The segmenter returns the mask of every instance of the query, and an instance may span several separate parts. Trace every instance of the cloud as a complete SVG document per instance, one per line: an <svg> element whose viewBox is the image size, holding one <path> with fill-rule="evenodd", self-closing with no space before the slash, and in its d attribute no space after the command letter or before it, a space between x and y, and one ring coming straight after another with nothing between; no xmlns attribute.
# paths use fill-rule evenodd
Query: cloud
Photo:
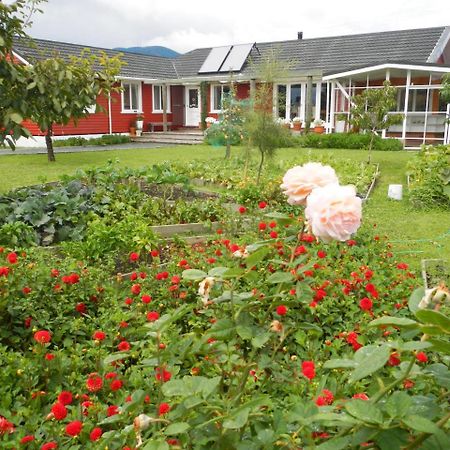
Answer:
<svg viewBox="0 0 450 450"><path fill-rule="evenodd" d="M363 4L359 1L351 0L311 2L282 0L268 6L251 1L229 0L225 3L208 3L203 0L173 0L169 1L115 0L48 0L42 7L44 14L35 16L30 34L36 37L105 47L145 45L164 45L183 52L194 48L238 43L271 41L295 39L298 31L303 31L305 38L409 28L415 28L442 25L442 12L448 8L447 0L435 0L426 4L421 0L400 1L382 0L372 4Z"/></svg>

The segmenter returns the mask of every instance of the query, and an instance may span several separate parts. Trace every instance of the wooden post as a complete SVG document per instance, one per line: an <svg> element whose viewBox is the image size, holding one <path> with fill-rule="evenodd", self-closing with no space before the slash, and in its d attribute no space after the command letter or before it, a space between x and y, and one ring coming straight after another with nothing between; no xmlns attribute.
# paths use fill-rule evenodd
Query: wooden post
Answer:
<svg viewBox="0 0 450 450"><path fill-rule="evenodd" d="M411 80L411 70L407 70L406 87L405 95L404 114L402 132L402 139L405 146L406 144L406 131L407 121L408 111L409 95L409 91Z"/></svg>
<svg viewBox="0 0 450 450"><path fill-rule="evenodd" d="M168 85L164 84L162 86L162 96L163 116L163 132L167 132L167 86Z"/></svg>
<svg viewBox="0 0 450 450"><path fill-rule="evenodd" d="M252 107L253 109L254 107L255 98L256 92L256 81L255 79L251 79L250 82L250 99Z"/></svg>
<svg viewBox="0 0 450 450"><path fill-rule="evenodd" d="M305 132L308 133L310 129L311 125L312 117L312 76L308 76L307 78L306 91L306 107L305 128Z"/></svg>
<svg viewBox="0 0 450 450"><path fill-rule="evenodd" d="M336 96L336 92L335 83L331 81L331 88L330 109L330 133L332 133L335 128L335 122Z"/></svg>
<svg viewBox="0 0 450 450"><path fill-rule="evenodd" d="M386 71L385 81L390 81L390 71L388 68ZM386 137L386 131L388 130L384 129L382 131L382 138L385 139Z"/></svg>

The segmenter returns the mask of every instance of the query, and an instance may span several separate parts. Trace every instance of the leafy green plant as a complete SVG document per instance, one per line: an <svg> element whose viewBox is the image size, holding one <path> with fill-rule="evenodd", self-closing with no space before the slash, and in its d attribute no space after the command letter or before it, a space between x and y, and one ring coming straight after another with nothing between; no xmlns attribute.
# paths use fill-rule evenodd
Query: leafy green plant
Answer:
<svg viewBox="0 0 450 450"><path fill-rule="evenodd" d="M450 207L450 146L425 146L417 154L413 161L408 164L409 186L409 200L414 208L421 209L433 208L434 207L446 208Z"/></svg>

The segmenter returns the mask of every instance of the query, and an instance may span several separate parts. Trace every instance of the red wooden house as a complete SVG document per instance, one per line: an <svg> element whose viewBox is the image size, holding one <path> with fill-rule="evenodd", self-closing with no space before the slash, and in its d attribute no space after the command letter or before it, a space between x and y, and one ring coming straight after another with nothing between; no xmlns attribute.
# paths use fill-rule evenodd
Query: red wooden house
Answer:
<svg viewBox="0 0 450 450"><path fill-rule="evenodd" d="M229 88L231 73L239 98L248 98L257 81L258 65L270 54L274 54L282 61L290 63L289 74L274 84L274 113L276 117L305 120L307 102L311 103L313 120L324 120L327 133L346 131L347 125L341 114L348 114L352 96L364 89L377 89L387 80L398 87L397 111L404 115L403 123L381 132L383 136L397 137L410 147L417 147L424 143L450 143L450 135L447 120L450 115L449 105L440 96L442 77L450 72L450 26L309 39L303 39L300 32L297 40L235 45L193 50L176 58L164 58L124 52L122 58L125 63L118 78L123 88L122 93L97 100L106 108L106 113L93 113L75 125L54 128L55 136L127 133L138 114L144 116L144 132L166 128L198 127L201 119L201 84L205 85L207 116L219 117L222 96ZM87 46L36 39L33 47L29 42L17 40L14 49L15 57L25 64L32 64L35 59L52 55L56 50L61 56L78 55ZM111 56L120 52L91 47L92 52L103 50ZM36 126L28 123L35 137L40 134Z"/></svg>

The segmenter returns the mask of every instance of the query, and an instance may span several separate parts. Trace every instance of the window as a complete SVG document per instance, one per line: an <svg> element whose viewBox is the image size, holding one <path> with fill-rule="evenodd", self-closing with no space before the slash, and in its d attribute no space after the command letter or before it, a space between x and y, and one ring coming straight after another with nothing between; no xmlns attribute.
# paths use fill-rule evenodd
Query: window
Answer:
<svg viewBox="0 0 450 450"><path fill-rule="evenodd" d="M278 85L277 88L277 103L278 101L277 109L277 113L279 118L286 118L286 107L287 89L286 85Z"/></svg>
<svg viewBox="0 0 450 450"><path fill-rule="evenodd" d="M127 113L131 113L142 112L141 87L141 82L122 82L122 88L123 86L122 95L122 112Z"/></svg>
<svg viewBox="0 0 450 450"><path fill-rule="evenodd" d="M161 85L153 85L153 112L163 112L163 106L162 102L163 96L163 86ZM167 112L170 112L171 107L170 106L170 86L167 86L167 90L166 107Z"/></svg>
<svg viewBox="0 0 450 450"><path fill-rule="evenodd" d="M290 117L291 121L294 117L301 117L301 113L300 109L301 103L301 86L302 85L299 84L295 85L291 85L290 88Z"/></svg>
<svg viewBox="0 0 450 450"><path fill-rule="evenodd" d="M212 85L211 88L212 89L211 94L212 92L211 99L211 112L217 111L217 112L222 110L222 104L223 96L229 93L230 91L230 86L220 84L222 85Z"/></svg>

